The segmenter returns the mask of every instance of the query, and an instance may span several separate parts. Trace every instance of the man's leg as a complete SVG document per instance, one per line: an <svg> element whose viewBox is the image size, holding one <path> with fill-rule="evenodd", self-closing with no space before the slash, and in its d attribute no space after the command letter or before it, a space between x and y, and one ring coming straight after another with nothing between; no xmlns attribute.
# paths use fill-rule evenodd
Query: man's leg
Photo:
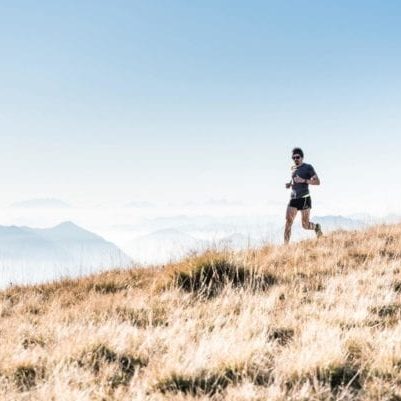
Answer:
<svg viewBox="0 0 401 401"><path fill-rule="evenodd" d="M314 223L310 222L310 213L311 209L309 208L307 209L301 210L302 218L302 227L307 230L315 230L315 226L316 226Z"/></svg>
<svg viewBox="0 0 401 401"><path fill-rule="evenodd" d="M301 211L302 217L302 227L307 230L314 230L318 238L322 236L322 232L320 224L317 224L310 222L310 208Z"/></svg>
<svg viewBox="0 0 401 401"><path fill-rule="evenodd" d="M290 238L292 225L297 213L297 209L293 207L288 206L287 208L286 215L286 222L284 236L284 243L288 245Z"/></svg>

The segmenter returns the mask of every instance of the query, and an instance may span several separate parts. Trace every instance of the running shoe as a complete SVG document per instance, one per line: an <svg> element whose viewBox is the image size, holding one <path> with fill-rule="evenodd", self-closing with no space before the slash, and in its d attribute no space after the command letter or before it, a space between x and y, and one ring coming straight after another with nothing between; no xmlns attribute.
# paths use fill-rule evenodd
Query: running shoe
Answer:
<svg viewBox="0 0 401 401"><path fill-rule="evenodd" d="M315 231L316 235L318 238L322 236L323 234L321 229L321 225L318 223L316 224L315 225Z"/></svg>

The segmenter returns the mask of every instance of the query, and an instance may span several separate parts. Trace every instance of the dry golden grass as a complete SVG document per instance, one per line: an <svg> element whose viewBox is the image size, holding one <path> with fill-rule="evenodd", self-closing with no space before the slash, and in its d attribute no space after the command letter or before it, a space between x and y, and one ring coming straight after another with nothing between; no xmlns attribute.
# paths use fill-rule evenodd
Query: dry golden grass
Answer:
<svg viewBox="0 0 401 401"><path fill-rule="evenodd" d="M320 239L285 246L273 246L236 253L211 251L168 266L147 269L110 272L77 280L68 280L40 286L14 287L0 293L0 400L126 401L141 400L362 400L401 400L401 225L376 227L363 232L337 232Z"/></svg>

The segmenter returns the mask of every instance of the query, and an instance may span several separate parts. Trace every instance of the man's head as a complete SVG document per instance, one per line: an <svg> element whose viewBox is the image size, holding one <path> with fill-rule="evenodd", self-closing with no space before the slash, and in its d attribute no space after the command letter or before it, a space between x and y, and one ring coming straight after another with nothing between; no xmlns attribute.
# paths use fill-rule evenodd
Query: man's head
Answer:
<svg viewBox="0 0 401 401"><path fill-rule="evenodd" d="M300 148L297 147L292 150L292 158L295 164L295 165L299 166L298 165L302 164L304 156L304 154L301 148Z"/></svg>

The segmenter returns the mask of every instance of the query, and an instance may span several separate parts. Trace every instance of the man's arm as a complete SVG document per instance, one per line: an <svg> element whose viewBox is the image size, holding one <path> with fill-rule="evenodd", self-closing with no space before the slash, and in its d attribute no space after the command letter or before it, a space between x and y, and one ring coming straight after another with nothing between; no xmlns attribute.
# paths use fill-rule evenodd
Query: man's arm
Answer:
<svg viewBox="0 0 401 401"><path fill-rule="evenodd" d="M294 183L292 176L290 180L290 181L285 184L285 187L288 189L292 187Z"/></svg>
<svg viewBox="0 0 401 401"><path fill-rule="evenodd" d="M294 179L294 175L293 174L296 169L295 165L294 167L293 165L291 169L292 173L290 181L285 184L285 186L287 189L292 188L295 183L296 183Z"/></svg>
<svg viewBox="0 0 401 401"><path fill-rule="evenodd" d="M320 180L319 178L316 174L309 179L305 180L305 184L306 183L310 185L320 185Z"/></svg>
<svg viewBox="0 0 401 401"><path fill-rule="evenodd" d="M309 179L304 179L298 176L295 177L294 180L295 183L303 183L311 185L320 185L320 180L316 174Z"/></svg>

